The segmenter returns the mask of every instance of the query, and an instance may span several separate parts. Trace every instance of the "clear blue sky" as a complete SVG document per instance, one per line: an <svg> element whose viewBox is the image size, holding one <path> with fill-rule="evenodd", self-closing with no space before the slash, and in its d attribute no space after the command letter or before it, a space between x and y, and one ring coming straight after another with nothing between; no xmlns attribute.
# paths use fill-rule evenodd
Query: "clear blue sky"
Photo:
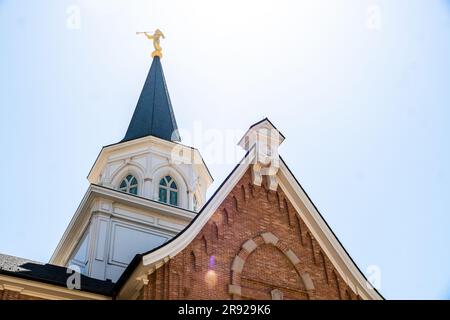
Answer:
<svg viewBox="0 0 450 320"><path fill-rule="evenodd" d="M88 186L86 177L101 147L119 141L124 135L150 64L151 44L134 32L159 28L165 33L163 65L178 124L188 129L200 124L204 130L242 130L267 115L287 138L279 151L348 251L363 271L370 265L380 266L382 274L381 292L387 298L450 298L450 143L450 2L442 0L423 1L244 1L113 1L109 0L37 1L0 0L0 176L0 252L43 261L49 259ZM234 166L234 161L212 161L211 141L199 146L215 178L214 190ZM234 150L238 137L225 142L226 153Z"/></svg>

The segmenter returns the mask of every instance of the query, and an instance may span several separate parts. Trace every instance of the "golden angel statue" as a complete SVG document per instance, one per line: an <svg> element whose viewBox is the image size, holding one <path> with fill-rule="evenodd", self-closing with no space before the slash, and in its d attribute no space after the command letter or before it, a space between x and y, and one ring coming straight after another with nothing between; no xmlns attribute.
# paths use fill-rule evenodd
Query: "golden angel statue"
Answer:
<svg viewBox="0 0 450 320"><path fill-rule="evenodd" d="M161 36L164 40L165 38L165 37L163 33L158 29L152 34L151 34L148 32L136 32L136 34L145 34L145 35L149 40L153 40L153 45L155 49L152 53L152 57L153 57L157 56L162 57L162 49L160 45L160 40Z"/></svg>

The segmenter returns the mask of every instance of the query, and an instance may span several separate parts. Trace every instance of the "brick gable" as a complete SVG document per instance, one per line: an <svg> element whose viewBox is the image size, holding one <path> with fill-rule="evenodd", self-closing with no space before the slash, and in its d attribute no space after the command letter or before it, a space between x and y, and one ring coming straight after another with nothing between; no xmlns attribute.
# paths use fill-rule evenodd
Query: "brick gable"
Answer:
<svg viewBox="0 0 450 320"><path fill-rule="evenodd" d="M275 192L251 184L251 173L249 169L225 199L192 242L175 256L148 276L148 282L142 289L139 299L320 299L360 299L357 295L347 286L295 210L280 188Z"/></svg>

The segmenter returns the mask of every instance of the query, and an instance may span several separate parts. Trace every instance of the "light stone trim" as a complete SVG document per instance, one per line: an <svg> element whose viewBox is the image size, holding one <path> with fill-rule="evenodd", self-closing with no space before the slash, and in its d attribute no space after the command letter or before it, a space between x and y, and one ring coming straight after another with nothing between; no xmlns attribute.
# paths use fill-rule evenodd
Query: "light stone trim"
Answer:
<svg viewBox="0 0 450 320"><path fill-rule="evenodd" d="M238 272L236 273L241 273L243 269L245 261L240 257L238 256L236 256L233 261L233 263L231 269L233 271Z"/></svg>
<svg viewBox="0 0 450 320"><path fill-rule="evenodd" d="M285 253L285 254L291 262L294 265L298 264L300 261L300 260L296 254L290 249L288 249Z"/></svg>
<svg viewBox="0 0 450 320"><path fill-rule="evenodd" d="M271 292L271 296L272 300L283 300L283 292L281 290L277 289L273 289Z"/></svg>
<svg viewBox="0 0 450 320"><path fill-rule="evenodd" d="M305 273L301 274L301 277L305 286L308 291L310 290L314 290L315 288L315 287L311 278L309 274L310 273Z"/></svg>
<svg viewBox="0 0 450 320"><path fill-rule="evenodd" d="M253 251L257 248L257 245L253 239L248 239L241 247L249 253L251 253Z"/></svg>
<svg viewBox="0 0 450 320"><path fill-rule="evenodd" d="M281 248L285 248L285 246L280 239L271 232L265 232L245 241L241 248L240 252L234 258L231 269L236 274L232 277L232 281L229 287L229 293L237 296L241 296L241 282L240 277L246 261L249 255L261 245L266 244L271 244L278 248L294 266L298 264L300 260L296 254L289 248L285 251ZM314 290L314 286L311 277L306 272L305 274L299 275L304 283L307 290ZM273 300L283 300L283 292L278 289L271 290L271 296ZM259 244L255 241L259 237L263 238L264 243ZM244 255L244 258L243 258L239 255Z"/></svg>
<svg viewBox="0 0 450 320"><path fill-rule="evenodd" d="M230 284L229 287L229 293L232 294L240 296L242 295L242 290L241 286L237 285Z"/></svg>
<svg viewBox="0 0 450 320"><path fill-rule="evenodd" d="M252 183L257 186L261 186L262 185L262 181L261 166L258 164L254 164L252 167Z"/></svg>
<svg viewBox="0 0 450 320"><path fill-rule="evenodd" d="M269 190L274 191L276 192L278 188L278 180L276 175L267 175L266 180L266 186Z"/></svg>
<svg viewBox="0 0 450 320"><path fill-rule="evenodd" d="M265 243L270 244L276 245L278 243L279 239L273 233L269 232L266 232L262 234L261 235Z"/></svg>
<svg viewBox="0 0 450 320"><path fill-rule="evenodd" d="M244 135L238 144L247 151L254 147L256 152L256 153L252 168L252 183L258 186L262 185L263 176L267 176L267 180L266 184L269 189L276 192L278 185L277 173L280 167L280 159L278 149L284 138L280 132L272 125L267 118L259 123L252 126Z"/></svg>

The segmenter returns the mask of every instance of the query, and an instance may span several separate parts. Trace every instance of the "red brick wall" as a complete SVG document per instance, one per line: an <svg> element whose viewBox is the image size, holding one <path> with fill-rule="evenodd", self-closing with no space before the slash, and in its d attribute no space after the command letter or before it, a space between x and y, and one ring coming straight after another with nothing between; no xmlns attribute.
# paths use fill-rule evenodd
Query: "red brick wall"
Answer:
<svg viewBox="0 0 450 320"><path fill-rule="evenodd" d="M180 253L150 275L148 284L142 290L140 298L148 299L271 299L271 291L277 289L281 291L284 299L357 299L356 294L350 290L333 266L279 187L277 192L268 191L263 187L254 186L251 182L251 174L249 170L227 197L193 241ZM268 232L276 236L277 240L275 245L266 241L262 234ZM242 246L249 240L253 240L246 244L254 248L250 253ZM315 288L308 287L305 275L311 279ZM230 291L229 284L235 284L234 289L239 288L240 292ZM236 266L232 272L234 260Z"/></svg>

